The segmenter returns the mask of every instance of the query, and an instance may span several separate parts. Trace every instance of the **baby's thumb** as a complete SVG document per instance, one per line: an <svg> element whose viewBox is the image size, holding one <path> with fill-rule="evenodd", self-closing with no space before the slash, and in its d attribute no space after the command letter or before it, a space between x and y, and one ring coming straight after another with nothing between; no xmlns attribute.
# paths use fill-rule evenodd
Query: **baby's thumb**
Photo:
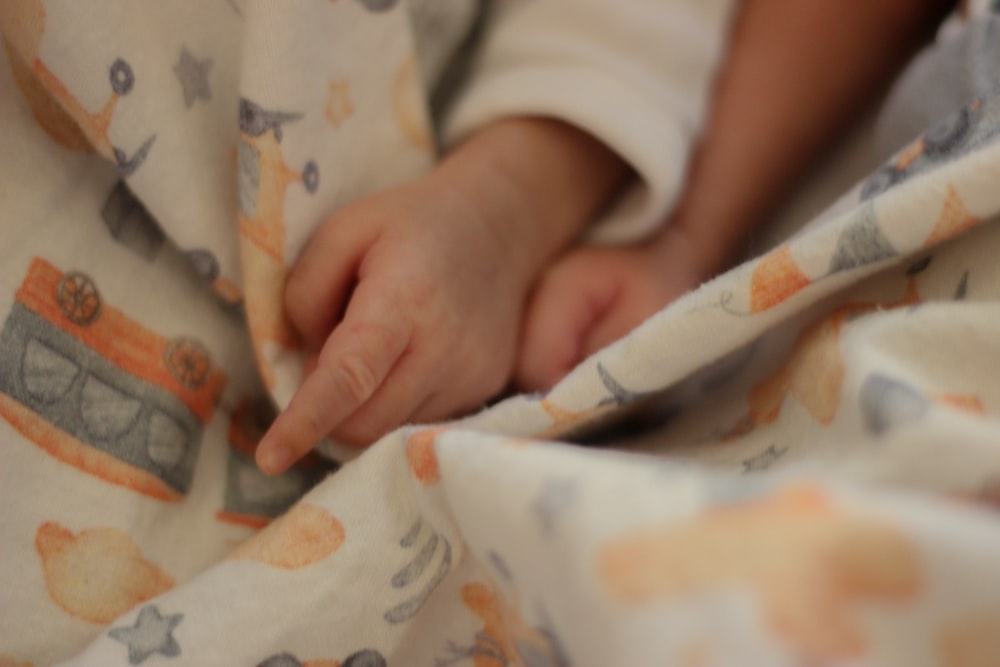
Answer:
<svg viewBox="0 0 1000 667"><path fill-rule="evenodd" d="M619 309L613 310L609 308L587 333L585 340L581 341L580 347L582 356L587 357L614 343L632 331L636 326L642 322L642 318L638 317L630 318L627 313L623 312Z"/></svg>
<svg viewBox="0 0 1000 667"><path fill-rule="evenodd" d="M551 388L585 358L588 352L585 346L593 328L599 324L613 297L614 289L597 281L583 279L579 281L553 279L543 282L535 293L527 312L515 373L515 381L519 388L528 391L544 391Z"/></svg>

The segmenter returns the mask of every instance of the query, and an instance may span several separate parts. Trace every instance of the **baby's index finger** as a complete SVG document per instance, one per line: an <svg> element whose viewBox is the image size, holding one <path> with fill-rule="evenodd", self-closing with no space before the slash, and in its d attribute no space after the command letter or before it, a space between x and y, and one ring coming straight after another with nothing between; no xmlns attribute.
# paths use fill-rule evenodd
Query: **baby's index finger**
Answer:
<svg viewBox="0 0 1000 667"><path fill-rule="evenodd" d="M409 344L410 330L406 320L395 315L381 299L365 302L363 295L356 295L343 322L334 330L321 351L316 367L307 377L286 408L276 419L258 445L256 460L262 471L268 474L279 474L310 451L317 443L370 399L388 375Z"/></svg>
<svg viewBox="0 0 1000 667"><path fill-rule="evenodd" d="M327 424L328 414L324 414L323 406L317 404L319 400L313 396L322 396L323 389L313 379L316 374L312 373L293 398L288 407L280 413L258 444L255 457L258 466L265 474L276 475L282 473L296 461L304 456L323 438L336 423Z"/></svg>
<svg viewBox="0 0 1000 667"><path fill-rule="evenodd" d="M353 351L345 351L338 363L320 362L293 397L289 405L276 419L259 444L256 455L257 462L262 471L269 474L279 474L307 453L334 428L367 401L381 383L392 364L385 364L386 370L382 373L376 373L368 361L360 360Z"/></svg>

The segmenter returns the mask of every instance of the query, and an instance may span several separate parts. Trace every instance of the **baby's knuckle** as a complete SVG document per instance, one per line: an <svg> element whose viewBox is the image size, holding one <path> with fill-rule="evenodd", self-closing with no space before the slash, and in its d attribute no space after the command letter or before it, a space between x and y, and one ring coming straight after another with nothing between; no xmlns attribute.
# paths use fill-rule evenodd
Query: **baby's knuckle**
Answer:
<svg viewBox="0 0 1000 667"><path fill-rule="evenodd" d="M380 379L368 357L356 354L344 356L332 370L333 375L332 380L341 393L357 404L361 404L373 395L379 384Z"/></svg>
<svg viewBox="0 0 1000 667"><path fill-rule="evenodd" d="M311 439L318 440L326 436L330 426L326 423L325 416L325 412L321 407L317 406L306 410L301 415L301 419L305 426L306 430L310 435ZM316 443L308 443L311 445Z"/></svg>

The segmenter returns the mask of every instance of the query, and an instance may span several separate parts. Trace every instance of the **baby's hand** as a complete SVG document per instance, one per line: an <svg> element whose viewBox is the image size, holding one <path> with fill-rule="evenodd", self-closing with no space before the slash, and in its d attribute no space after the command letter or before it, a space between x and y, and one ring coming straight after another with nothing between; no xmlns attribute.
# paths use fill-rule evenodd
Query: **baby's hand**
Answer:
<svg viewBox="0 0 1000 667"><path fill-rule="evenodd" d="M517 361L515 377L518 387L530 391L548 390L585 358L625 335L649 317L692 288L697 287L705 276L700 272L683 240L670 238L665 233L652 244L626 247L579 247L567 253L542 276L528 308L523 339Z"/></svg>
<svg viewBox="0 0 1000 667"><path fill-rule="evenodd" d="M364 446L401 423L437 421L478 406L505 387L513 371L516 345L528 290L550 258L556 255L611 197L630 175L626 164L606 146L577 128L549 118L511 117L495 121L469 136L427 175L344 208L319 229L294 268L285 291L286 310L311 356L303 384L260 442L256 457L261 469L274 475L282 471L327 435Z"/></svg>
<svg viewBox="0 0 1000 667"><path fill-rule="evenodd" d="M303 384L260 443L256 459L264 472L279 473L328 435L351 444L366 445L401 423L436 421L473 408L500 391L511 377L520 319L530 279L519 277L509 244L495 234L485 213L470 204L459 191L427 177L363 199L339 212L319 228L292 271L285 290L286 311L311 357Z"/></svg>

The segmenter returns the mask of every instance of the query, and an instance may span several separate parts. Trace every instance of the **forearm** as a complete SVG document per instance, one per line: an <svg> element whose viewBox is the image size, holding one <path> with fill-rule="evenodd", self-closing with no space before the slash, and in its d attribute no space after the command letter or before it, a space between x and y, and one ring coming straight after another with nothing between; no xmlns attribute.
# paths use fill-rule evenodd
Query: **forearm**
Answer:
<svg viewBox="0 0 1000 667"><path fill-rule="evenodd" d="M484 212L497 240L527 273L533 274L580 233L623 185L630 173L625 162L606 146L581 130L560 121L536 117L511 117L490 124L456 147L430 175L465 199L468 204Z"/></svg>
<svg viewBox="0 0 1000 667"><path fill-rule="evenodd" d="M668 230L658 240L664 244L681 237L700 252L706 276L725 269L745 251L750 232L765 221L813 162L843 133L929 35L951 5L951 0L856 0L746 0L735 23L726 64L718 79L710 118L692 165L688 185Z"/></svg>

